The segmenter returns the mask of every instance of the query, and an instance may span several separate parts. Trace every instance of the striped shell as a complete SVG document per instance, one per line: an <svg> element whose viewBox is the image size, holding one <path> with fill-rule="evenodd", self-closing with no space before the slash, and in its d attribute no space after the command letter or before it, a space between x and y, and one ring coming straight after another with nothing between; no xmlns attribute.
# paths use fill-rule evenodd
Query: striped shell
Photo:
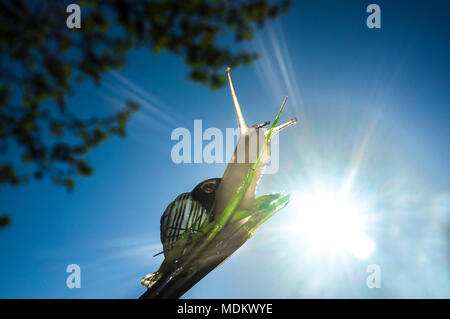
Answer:
<svg viewBox="0 0 450 319"><path fill-rule="evenodd" d="M185 231L197 232L208 219L208 213L205 207L198 201L193 199L191 193L183 193L176 198L166 209L161 218L161 242L162 242L165 254L172 248L174 244Z"/></svg>

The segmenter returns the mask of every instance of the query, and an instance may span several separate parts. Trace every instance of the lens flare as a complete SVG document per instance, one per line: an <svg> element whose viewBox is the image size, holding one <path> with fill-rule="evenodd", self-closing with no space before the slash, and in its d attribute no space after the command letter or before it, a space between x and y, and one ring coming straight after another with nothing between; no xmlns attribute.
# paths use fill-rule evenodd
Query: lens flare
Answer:
<svg viewBox="0 0 450 319"><path fill-rule="evenodd" d="M289 228L292 233L307 244L311 251L318 253L340 254L344 253L348 253L359 259L365 259L372 255L375 249L375 244L371 238L365 233L366 223L365 213L367 209L362 203L341 193L322 190L314 193L298 193L293 196L292 204L297 213L296 217L292 222Z"/></svg>

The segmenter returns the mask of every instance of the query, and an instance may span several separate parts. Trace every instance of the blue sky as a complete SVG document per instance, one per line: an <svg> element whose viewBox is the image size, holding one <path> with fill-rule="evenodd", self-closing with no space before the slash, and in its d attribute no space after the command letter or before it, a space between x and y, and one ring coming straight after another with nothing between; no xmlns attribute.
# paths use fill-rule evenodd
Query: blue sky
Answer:
<svg viewBox="0 0 450 319"><path fill-rule="evenodd" d="M367 1L337 1L295 1L289 12L257 33L249 48L257 50L262 57L251 65L233 70L233 77L244 113L250 125L273 119L284 97L290 96L283 119L296 116L300 123L280 133L280 168L277 174L263 177L258 194L284 190L294 194L295 201L263 225L239 251L187 293L185 298L365 298L450 297L449 236L450 181L449 152L449 33L449 2L403 1L377 1L381 8L381 29L369 29L365 26ZM126 68L106 76L100 88L88 82L78 87L67 103L82 114L104 114L117 110L126 98L136 98L142 109L129 123L127 139L112 139L88 154L96 172L92 177L79 180L73 193L54 187L50 181L33 182L16 189L6 189L0 194L1 210L12 214L13 226L0 232L0 298L137 298L144 290L139 281L145 274L158 270L163 256L151 257L162 249L159 240L159 219L167 205L179 194L190 190L201 180L222 175L226 164L174 164L171 160L171 131L179 126L193 129L194 119L201 119L204 127L228 128L236 126L229 88L213 91L186 79L187 70L180 58L168 54L152 55L147 48L130 51ZM338 192L345 185L352 203L359 203L365 221L363 233L373 244L372 252L363 258L357 258L346 250L333 251L318 249L317 242L323 240L326 246L334 241L325 231L322 237L304 235L302 230L317 208L303 205L310 194ZM81 289L67 289L66 266L73 263L81 266ZM376 263L381 269L382 286L378 289L368 289L366 267ZM323 234L320 222L316 234ZM328 214L320 220L326 225Z"/></svg>

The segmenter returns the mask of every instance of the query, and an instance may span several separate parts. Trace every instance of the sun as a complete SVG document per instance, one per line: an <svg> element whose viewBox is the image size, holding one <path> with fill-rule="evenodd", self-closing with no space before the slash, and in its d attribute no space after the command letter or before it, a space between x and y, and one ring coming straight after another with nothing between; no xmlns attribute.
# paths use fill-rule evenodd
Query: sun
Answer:
<svg viewBox="0 0 450 319"><path fill-rule="evenodd" d="M332 191L323 189L310 193L295 193L292 200L292 207L295 211L294 217L288 228L292 235L306 244L313 253L324 253L334 255L338 255L349 254L358 259L365 259L372 255L375 249L375 244L371 238L366 234L367 222L367 208L365 204L338 191Z"/></svg>

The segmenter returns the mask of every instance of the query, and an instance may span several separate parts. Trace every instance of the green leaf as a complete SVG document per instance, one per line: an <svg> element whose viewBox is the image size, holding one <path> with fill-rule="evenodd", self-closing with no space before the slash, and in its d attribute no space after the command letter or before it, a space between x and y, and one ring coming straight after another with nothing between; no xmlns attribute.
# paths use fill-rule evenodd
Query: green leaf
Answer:
<svg viewBox="0 0 450 319"><path fill-rule="evenodd" d="M56 122L52 122L50 125L50 131L53 136L57 137L61 137L63 134L63 127L62 123Z"/></svg>
<svg viewBox="0 0 450 319"><path fill-rule="evenodd" d="M65 185L67 190L70 191L72 191L74 189L75 185L75 180L72 178L67 178L65 181Z"/></svg>
<svg viewBox="0 0 450 319"><path fill-rule="evenodd" d="M85 161L81 160L77 162L77 172L82 176L88 176L93 174L93 168L86 163Z"/></svg>
<svg viewBox="0 0 450 319"><path fill-rule="evenodd" d="M9 227L11 225L12 221L10 216L8 215L2 215L4 216L0 216L0 229L3 228Z"/></svg>

